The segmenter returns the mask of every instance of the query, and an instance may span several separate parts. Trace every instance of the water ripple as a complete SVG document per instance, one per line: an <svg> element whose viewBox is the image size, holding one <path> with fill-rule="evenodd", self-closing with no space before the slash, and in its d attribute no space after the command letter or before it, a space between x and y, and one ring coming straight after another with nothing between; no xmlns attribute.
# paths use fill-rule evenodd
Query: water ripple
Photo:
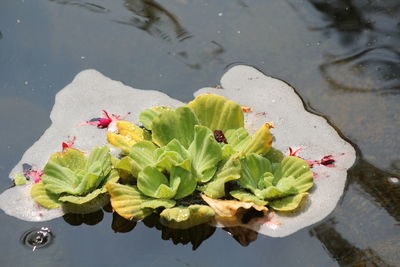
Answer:
<svg viewBox="0 0 400 267"><path fill-rule="evenodd" d="M336 87L349 91L362 92L374 92L397 93L400 88L400 52L389 46L383 46L366 49L321 65L320 68L321 73L325 80Z"/></svg>

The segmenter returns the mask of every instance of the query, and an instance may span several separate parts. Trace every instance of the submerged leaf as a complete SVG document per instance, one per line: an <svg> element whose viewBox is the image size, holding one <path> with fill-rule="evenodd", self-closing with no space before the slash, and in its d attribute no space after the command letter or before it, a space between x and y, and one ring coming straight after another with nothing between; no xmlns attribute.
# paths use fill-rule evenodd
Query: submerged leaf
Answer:
<svg viewBox="0 0 400 267"><path fill-rule="evenodd" d="M186 148L188 148L194 137L194 126L200 123L199 122L198 119L192 109L183 105L175 110L168 110L163 112L159 115L153 120L152 129L152 139L154 143L161 147L166 145L175 138Z"/></svg>
<svg viewBox="0 0 400 267"><path fill-rule="evenodd" d="M191 227L205 223L210 221L214 215L213 209L208 206L204 205L190 205L189 207L185 207L181 206L173 208L166 209L161 212L160 216L160 220L162 224L168 227L176 229L187 229Z"/></svg>
<svg viewBox="0 0 400 267"><path fill-rule="evenodd" d="M244 126L244 118L242 110L240 105L235 102L228 100L222 96L217 95L213 94L203 94L196 97L193 101L187 105L192 108L199 119L201 125L203 125L209 128L213 131L220 130L224 132L229 129L234 129L239 128Z"/></svg>

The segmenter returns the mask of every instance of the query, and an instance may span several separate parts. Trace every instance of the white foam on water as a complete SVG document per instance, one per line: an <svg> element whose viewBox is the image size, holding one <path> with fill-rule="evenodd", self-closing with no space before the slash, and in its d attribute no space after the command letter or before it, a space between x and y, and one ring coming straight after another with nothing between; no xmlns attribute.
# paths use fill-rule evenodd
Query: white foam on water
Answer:
<svg viewBox="0 0 400 267"><path fill-rule="evenodd" d="M279 226L269 223L248 225L248 227L268 236L277 237L286 236L323 219L334 209L343 193L347 175L347 169L352 166L355 160L355 149L339 136L324 118L317 116L306 111L299 97L289 85L279 80L266 76L254 68L246 66L235 66L225 73L221 80L222 89L204 88L197 91L195 95L203 93L213 93L225 96L241 104L252 108L253 112L246 115L246 125L249 131L254 131L265 122L273 121L276 127L272 131L275 137L273 146L285 152L289 146L295 148L303 147L300 154L303 158L317 160L329 154L337 157L335 167L318 166L314 170L317 174L307 207L296 213L289 215L277 214L272 220L279 222ZM101 116L101 110L121 115L132 112L126 119L130 121L138 121L138 115L143 109L157 105L176 107L184 104L158 91L134 89L119 82L111 80L95 70L85 70L78 74L72 82L57 94L55 104L50 116L52 124L38 141L26 151L21 160L10 173L10 178L16 173L22 173L22 165L26 163L42 169L51 154L61 149L61 142L68 140L68 136L77 136L75 147L86 152L96 146L106 144L106 130L100 130L93 126L76 126L90 119ZM47 220L63 215L59 212L42 209L40 216L31 212L33 207L39 206L28 196L28 186L19 186L5 191L0 197L0 206L7 214L29 221Z"/></svg>

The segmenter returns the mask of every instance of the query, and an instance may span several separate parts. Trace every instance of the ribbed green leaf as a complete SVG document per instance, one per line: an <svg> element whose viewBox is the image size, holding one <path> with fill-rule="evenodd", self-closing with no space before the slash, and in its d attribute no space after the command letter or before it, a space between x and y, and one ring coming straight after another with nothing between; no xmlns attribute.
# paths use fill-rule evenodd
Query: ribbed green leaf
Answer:
<svg viewBox="0 0 400 267"><path fill-rule="evenodd" d="M292 196L290 196L277 200L270 202L269 205L271 207L275 210L282 211L292 211L298 208L302 202L309 194L307 193L302 193Z"/></svg>
<svg viewBox="0 0 400 267"><path fill-rule="evenodd" d="M231 194L232 196L240 201L247 202L251 202L257 205L264 206L269 203L266 201L262 200L258 198L253 194L242 190L236 190L230 192L230 196Z"/></svg>
<svg viewBox="0 0 400 267"><path fill-rule="evenodd" d="M151 130L152 130L152 128L153 120L160 114L165 111L170 110L172 109L167 107L161 106L157 106L150 109L146 109L142 111L139 115L139 120L146 129Z"/></svg>
<svg viewBox="0 0 400 267"><path fill-rule="evenodd" d="M271 172L272 168L271 164L269 160L263 157L253 153L246 156L245 158L241 159L241 176L239 180L238 180L241 186L250 190L254 193L258 186L259 182L263 177L266 172Z"/></svg>
<svg viewBox="0 0 400 267"><path fill-rule="evenodd" d="M313 185L313 174L310 170L309 166L306 161L300 158L293 156L288 156L283 159L280 165L274 173L275 177L273 183L277 183L281 178L286 177L292 177L295 179L293 185L300 193L308 191Z"/></svg>
<svg viewBox="0 0 400 267"><path fill-rule="evenodd" d="M183 168L189 171L191 170L190 157L189 152L180 144L178 140L174 139L163 147L156 150L155 153L157 160L156 166L157 166L170 172L173 166L178 166Z"/></svg>
<svg viewBox="0 0 400 267"><path fill-rule="evenodd" d="M171 228L178 229L187 229L196 225L199 225L210 221L215 214L212 208L206 205L190 205L189 207L185 207L181 206L173 208L166 209L161 212L160 217L160 222L164 225Z"/></svg>
<svg viewBox="0 0 400 267"><path fill-rule="evenodd" d="M87 161L85 157L84 153L76 149L71 148L67 148L65 151L52 154L49 160L73 171L78 171L84 169Z"/></svg>
<svg viewBox="0 0 400 267"><path fill-rule="evenodd" d="M196 177L198 181L203 183L209 181L213 177L216 170L218 162L222 160L222 151L220 146L214 137L212 132L207 127L196 125L195 128L195 135L193 141L188 149L192 159L192 165L195 171Z"/></svg>
<svg viewBox="0 0 400 267"><path fill-rule="evenodd" d="M80 183L81 179L70 169L50 160L49 161L44 168L43 173L42 180L46 189L47 190L54 194L58 194L65 193L76 195L82 193L76 190L76 186Z"/></svg>
<svg viewBox="0 0 400 267"><path fill-rule="evenodd" d="M152 209L148 208L142 208L141 204L145 201L149 199L139 191L136 186L124 185L119 184L114 182L107 182L107 190L111 197L111 203L113 210L123 217L130 220L133 219L139 220L144 218L152 213Z"/></svg>
<svg viewBox="0 0 400 267"><path fill-rule="evenodd" d="M251 136L250 135L244 127L236 129L231 129L227 130L224 134L226 138L228 143L236 152L240 152L244 150L245 147L249 144L251 140Z"/></svg>
<svg viewBox="0 0 400 267"><path fill-rule="evenodd" d="M225 194L225 183L230 181L235 180L240 178L241 166L239 160L230 159L226 162L221 164L221 165L215 176L212 181L199 188L202 191L208 196L212 198L222 198Z"/></svg>
<svg viewBox="0 0 400 267"><path fill-rule="evenodd" d="M156 162L155 151L157 148L152 142L148 141L141 141L132 146L130 151L129 156L134 162L135 163L131 166L132 170L134 176L138 176L136 175L147 166L151 166L155 164Z"/></svg>
<svg viewBox="0 0 400 267"><path fill-rule="evenodd" d="M188 171L180 167L174 166L171 171L170 175L171 183L174 183L174 180L179 180L179 186L175 196L174 195L174 199L180 199L185 197L193 193L196 188L197 182L190 171Z"/></svg>
<svg viewBox="0 0 400 267"><path fill-rule="evenodd" d="M186 148L188 148L194 137L194 126L200 123L199 122L198 119L194 113L191 108L184 106L178 108L175 110L171 110L165 111L158 116L153 120L152 129L152 139L154 143L161 147L166 145L175 138Z"/></svg>
<svg viewBox="0 0 400 267"><path fill-rule="evenodd" d="M250 141L243 150L242 154L246 155L251 153L255 153L261 155L263 155L267 153L271 149L272 143L272 136L269 130L271 126L267 123L265 123L265 124L261 126L253 136L252 136Z"/></svg>
<svg viewBox="0 0 400 267"><path fill-rule="evenodd" d="M101 147L96 147L92 150L91 151L88 157L85 167L86 172L94 174L100 176L105 177L111 170L112 166L111 161L111 157L109 153L110 152L109 147L105 146L99 146Z"/></svg>
<svg viewBox="0 0 400 267"><path fill-rule="evenodd" d="M58 200L58 196L54 194L53 194L46 190L43 184L43 182L40 182L33 185L31 191L31 195L34 200L42 206L48 209L52 209L60 207L61 204Z"/></svg>
<svg viewBox="0 0 400 267"><path fill-rule="evenodd" d="M211 129L212 131L217 130L221 130L225 132L226 130L239 128L244 126L244 118L242 110L240 105L232 101L228 100L222 96L211 94L204 94L196 97L193 101L187 105L192 108L199 119L201 124Z"/></svg>
<svg viewBox="0 0 400 267"><path fill-rule="evenodd" d="M144 194L150 197L158 198L163 199L169 199L173 198L176 194L180 183L180 178L178 177L175 179L171 179L171 183L164 174L159 171L156 167L148 166L142 170L139 174L138 180L137 181L137 185L140 191Z"/></svg>
<svg viewBox="0 0 400 267"><path fill-rule="evenodd" d="M162 207L166 208L170 208L174 207L176 203L174 200L168 199L147 199L149 200L145 200L140 204L140 208L145 209L145 208L156 209Z"/></svg>

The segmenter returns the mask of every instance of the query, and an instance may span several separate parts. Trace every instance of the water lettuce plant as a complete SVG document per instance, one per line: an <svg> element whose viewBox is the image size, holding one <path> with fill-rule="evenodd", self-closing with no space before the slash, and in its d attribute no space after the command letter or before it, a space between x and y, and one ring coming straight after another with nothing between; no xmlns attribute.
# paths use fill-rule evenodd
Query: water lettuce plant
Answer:
<svg viewBox="0 0 400 267"><path fill-rule="evenodd" d="M62 152L53 154L44 168L41 180L32 187L31 194L35 201L44 207L50 209L62 207L69 212L91 212L106 204L110 197L113 210L126 219L141 220L154 213L159 213L161 224L176 229L185 229L211 221L214 217L239 224L247 209L255 209L266 214L269 208L281 211L290 211L296 209L307 195L307 191L313 186L312 174L306 162L300 158L291 156L284 158L280 152L272 148L271 124L265 122L252 136L244 127L244 115L240 105L221 96L209 94L197 96L192 102L175 109L161 106L146 109L138 116L142 126L123 120L116 121L116 129L107 131L107 142L121 150L121 158L112 157L107 146L93 148L86 160L84 152L68 147ZM231 183L234 190L226 190L226 183Z"/></svg>
<svg viewBox="0 0 400 267"><path fill-rule="evenodd" d="M231 206L247 209L256 207L260 210L267 211L266 205L279 210L292 210L297 208L306 191L312 186L312 172L299 176L299 168L305 171L302 159L296 158L284 160L281 164L282 154L272 148L272 136L270 132L271 124L265 123L251 136L244 127L244 117L240 105L221 96L206 94L197 97L188 104L177 108L155 107L145 110L138 116L143 128L120 121L117 127L119 132L108 134L108 141L121 149L123 157L114 164L122 178L119 183L109 182L107 186L113 209L123 217L129 219L142 219L154 212L160 212L160 219L163 224L173 228L185 229L211 220L217 210L209 203L228 203L225 208L229 210ZM231 196L239 200L217 201L217 199L231 197L225 193L225 184L236 180L240 189L230 192ZM297 165L290 165L291 161L297 161ZM119 138L126 141L115 141Z"/></svg>
<svg viewBox="0 0 400 267"><path fill-rule="evenodd" d="M119 177L117 171L112 169L111 158L108 146L94 148L86 159L84 153L76 149L68 148L61 152L53 153L45 166L41 177L41 181L32 186L31 195L34 200L42 206L48 209L52 209L61 207L68 212L79 213L89 213L97 210L106 204L109 200L105 186L108 181L117 181Z"/></svg>

